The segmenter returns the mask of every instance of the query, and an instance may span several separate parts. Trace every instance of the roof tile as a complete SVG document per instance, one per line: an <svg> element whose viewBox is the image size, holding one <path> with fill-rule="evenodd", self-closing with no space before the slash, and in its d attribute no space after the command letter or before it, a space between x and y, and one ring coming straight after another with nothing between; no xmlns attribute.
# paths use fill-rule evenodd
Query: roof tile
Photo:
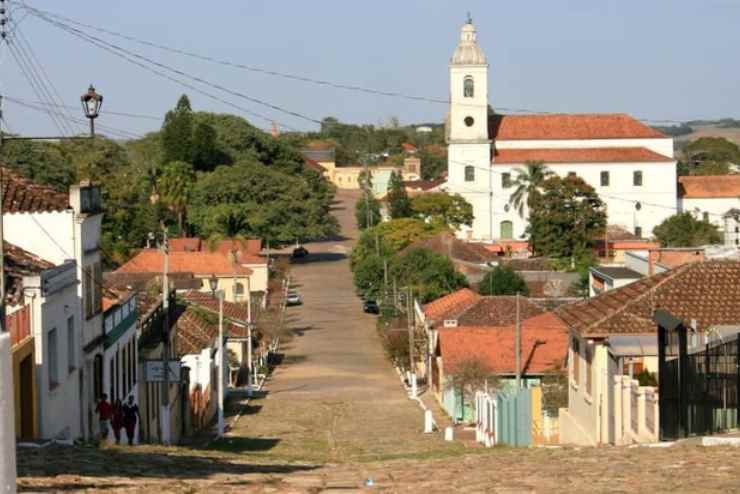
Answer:
<svg viewBox="0 0 740 494"><path fill-rule="evenodd" d="M648 162L658 162L673 163L674 159L655 152L643 147L606 147L602 148L542 148L520 149L500 149L495 151L492 160L493 165L523 163L530 161L542 161L546 163L625 163Z"/></svg>
<svg viewBox="0 0 740 494"><path fill-rule="evenodd" d="M215 252L169 252L169 270L174 273L190 272L196 275L231 275L235 274L248 275L252 274L252 270L241 265L231 262L226 255ZM144 249L117 270L117 272L127 273L158 272L162 271L164 263L163 253L157 249Z"/></svg>
<svg viewBox="0 0 740 494"><path fill-rule="evenodd" d="M664 134L623 113L613 114L569 114L525 115L505 115L497 114L490 117L489 122L489 135L498 140L533 140L592 139L667 138Z"/></svg>
<svg viewBox="0 0 740 494"><path fill-rule="evenodd" d="M682 176L678 177L679 185L679 196L683 198L740 198L740 175L720 175L716 176Z"/></svg>
<svg viewBox="0 0 740 494"><path fill-rule="evenodd" d="M3 190L2 198L3 202L2 207L3 213L29 213L62 211L70 208L68 194L58 192L51 187L38 184L26 179L16 172L6 167L0 167L0 186Z"/></svg>

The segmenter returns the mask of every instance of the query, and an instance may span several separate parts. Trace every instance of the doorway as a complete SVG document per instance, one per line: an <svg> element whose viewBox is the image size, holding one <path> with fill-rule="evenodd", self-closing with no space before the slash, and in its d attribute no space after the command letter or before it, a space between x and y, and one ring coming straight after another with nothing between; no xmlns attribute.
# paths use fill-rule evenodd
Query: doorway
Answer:
<svg viewBox="0 0 740 494"><path fill-rule="evenodd" d="M32 355L28 355L20 362L20 435L21 439L34 439L34 412L33 369L34 365Z"/></svg>

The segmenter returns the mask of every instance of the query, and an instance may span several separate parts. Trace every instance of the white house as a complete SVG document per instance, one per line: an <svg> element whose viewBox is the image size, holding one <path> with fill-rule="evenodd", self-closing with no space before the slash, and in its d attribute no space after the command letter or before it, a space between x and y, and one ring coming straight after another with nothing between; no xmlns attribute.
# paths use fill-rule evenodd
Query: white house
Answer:
<svg viewBox="0 0 740 494"><path fill-rule="evenodd" d="M4 204L2 217L5 240L56 265L61 265L71 258L76 261L77 296L81 303L77 305L81 331L79 354L81 359L80 370L81 375L77 398L82 404L82 435L89 438L94 433L96 396L95 390L100 389L101 371L95 372L94 363L96 356L102 355L102 274L100 240L102 216L102 206L99 188L88 183L72 186L69 193L60 193L49 187L33 183L7 168L2 168L3 179L2 183Z"/></svg>
<svg viewBox="0 0 740 494"><path fill-rule="evenodd" d="M681 212L690 212L695 218L705 220L715 225L721 230L725 230L724 216L729 210L740 208L740 175L720 175L718 176L682 176L678 178L679 208Z"/></svg>
<svg viewBox="0 0 740 494"><path fill-rule="evenodd" d="M8 291L6 299L8 316L12 319L15 314L26 311L34 346L33 355L35 371L29 368L30 373L35 375L35 384L18 375L16 381L20 387L18 396L33 403L31 408L36 417L31 418L38 438L75 439L82 435L81 406L79 389L80 355L80 317L75 262L71 260L57 266L25 250L6 242L4 249ZM29 418L21 416L17 422L21 423Z"/></svg>
<svg viewBox="0 0 740 494"><path fill-rule="evenodd" d="M519 239L523 237L527 224L527 211L521 217L509 203L513 182L528 161L543 161L550 170L560 176L575 174L593 186L607 207L608 223L622 226L638 236L649 236L656 225L676 211L676 162L673 157L673 140L626 114L572 114L516 115L489 114L488 80L489 64L477 41L476 31L470 19L462 28L460 41L450 61L450 108L446 123L448 148L448 191L461 195L473 205L475 219L472 227L459 230L460 237L477 240Z"/></svg>

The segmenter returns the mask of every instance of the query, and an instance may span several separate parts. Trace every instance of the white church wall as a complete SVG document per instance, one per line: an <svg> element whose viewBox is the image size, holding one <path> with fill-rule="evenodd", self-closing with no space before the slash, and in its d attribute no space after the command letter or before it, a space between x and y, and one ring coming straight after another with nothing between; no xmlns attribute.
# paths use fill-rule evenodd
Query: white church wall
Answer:
<svg viewBox="0 0 740 494"><path fill-rule="evenodd" d="M643 147L670 158L674 157L673 140L669 138L647 138L645 139L591 139L571 140L565 139L543 140L496 140L495 145L496 149L525 149L548 148L567 149L582 148L625 147Z"/></svg>

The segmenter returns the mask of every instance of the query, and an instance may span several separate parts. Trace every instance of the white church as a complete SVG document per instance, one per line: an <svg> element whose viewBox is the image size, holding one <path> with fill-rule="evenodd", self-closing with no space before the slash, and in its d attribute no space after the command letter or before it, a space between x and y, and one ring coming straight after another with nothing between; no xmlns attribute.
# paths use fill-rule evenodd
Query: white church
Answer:
<svg viewBox="0 0 740 494"><path fill-rule="evenodd" d="M560 176L575 174L591 184L607 206L608 224L621 226L641 237L650 237L655 226L677 212L677 190L676 163L673 152L673 140L626 114L587 114L489 115L488 79L489 65L477 41L476 30L469 19L462 28L460 40L450 61L450 107L446 125L448 148L448 181L445 188L451 193L458 193L473 205L475 219L473 225L458 232L461 238L481 241L524 240L528 214L526 208L521 216L509 202L518 170L525 170L527 161L543 161L549 170Z"/></svg>

